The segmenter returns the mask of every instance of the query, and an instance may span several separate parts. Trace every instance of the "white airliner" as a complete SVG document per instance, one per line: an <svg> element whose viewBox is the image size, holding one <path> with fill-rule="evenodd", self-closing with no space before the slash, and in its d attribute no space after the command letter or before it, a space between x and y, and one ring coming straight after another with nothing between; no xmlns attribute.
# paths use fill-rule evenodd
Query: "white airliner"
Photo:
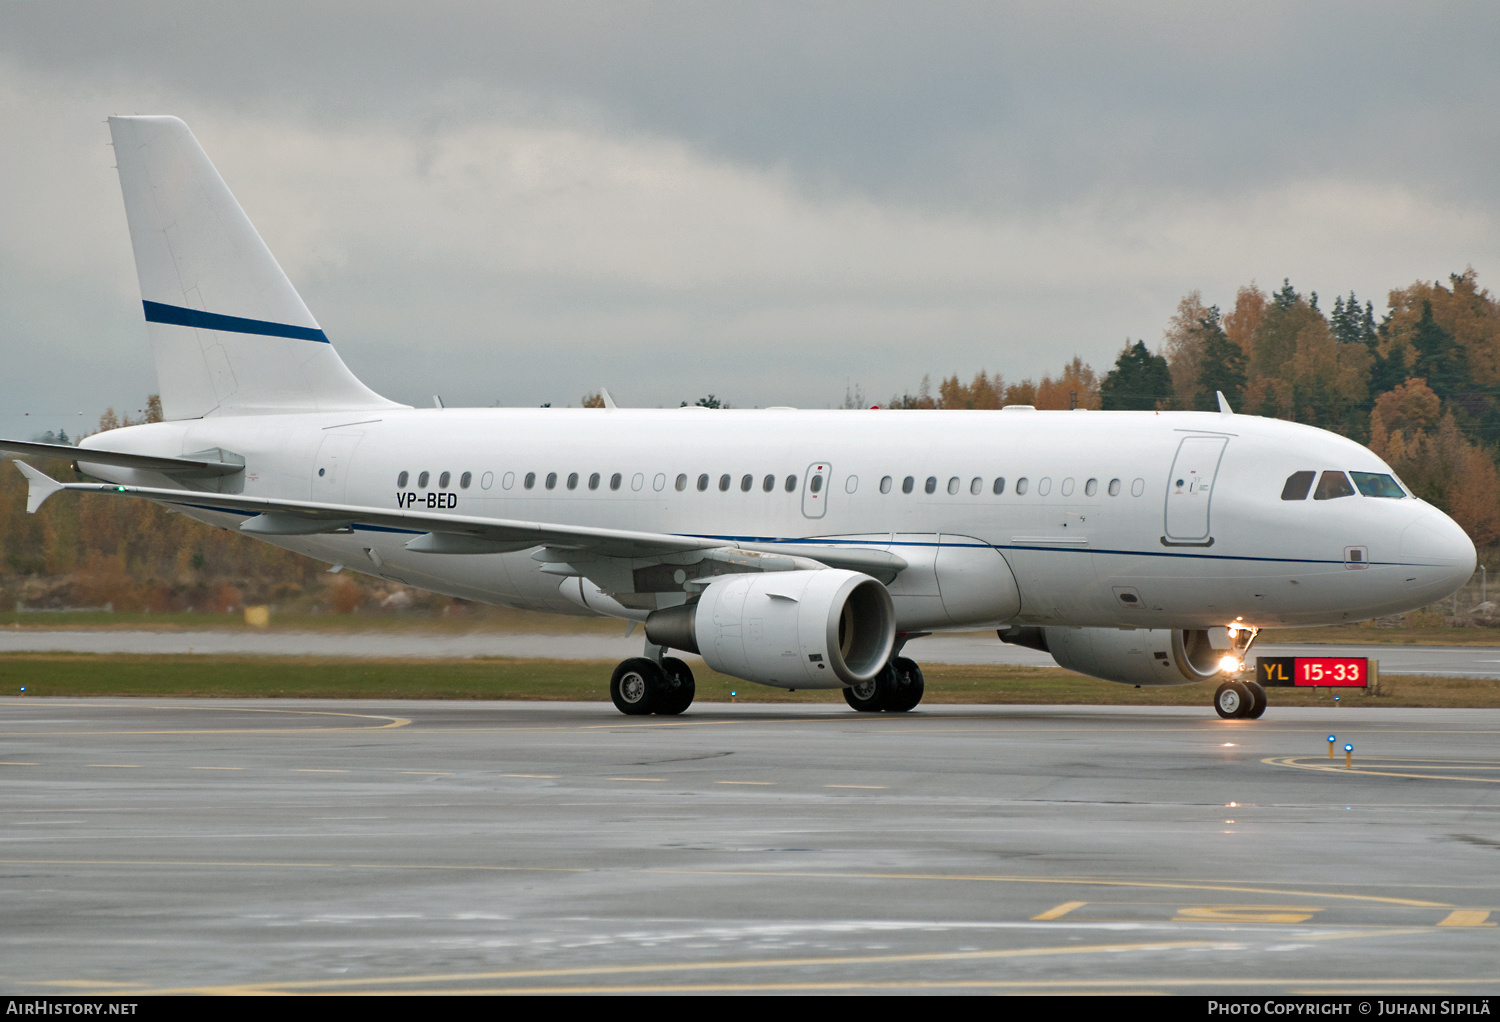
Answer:
<svg viewBox="0 0 1500 1022"><path fill-rule="evenodd" d="M137 497L336 565L470 600L562 613L604 615L645 623L645 652L615 669L610 694L624 713L682 713L694 698L691 670L668 650L696 652L717 672L784 688L841 688L855 710L910 711L923 694L922 671L900 652L907 639L937 630L996 628L1001 639L1047 650L1064 668L1135 686L1220 681L1214 703L1221 716L1259 716L1266 693L1239 672L1259 628L1351 622L1428 605L1454 592L1474 571L1475 547L1452 519L1409 493L1380 458L1353 441L1304 425L1222 412L879 411L552 409L415 409L377 396L348 370L185 124L174 117L114 117L110 124L166 422L108 431L74 448L2 441L11 453L69 457L93 482L63 484L18 461L30 481L29 512L59 490Z"/></svg>

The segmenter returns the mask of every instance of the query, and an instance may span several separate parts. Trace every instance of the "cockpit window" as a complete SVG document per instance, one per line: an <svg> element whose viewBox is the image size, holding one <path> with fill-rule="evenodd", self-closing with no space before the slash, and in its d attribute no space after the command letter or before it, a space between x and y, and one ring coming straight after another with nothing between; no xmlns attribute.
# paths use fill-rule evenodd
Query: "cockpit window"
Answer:
<svg viewBox="0 0 1500 1022"><path fill-rule="evenodd" d="M1391 475L1356 471L1350 473L1359 492L1367 497L1395 498L1400 499L1406 496L1405 492Z"/></svg>
<svg viewBox="0 0 1500 1022"><path fill-rule="evenodd" d="M1323 472L1314 493L1314 500L1327 500L1350 496L1354 495L1355 491L1342 471L1329 470Z"/></svg>
<svg viewBox="0 0 1500 1022"><path fill-rule="evenodd" d="M1316 473L1312 471L1298 471L1287 478L1280 499L1287 501L1306 499Z"/></svg>

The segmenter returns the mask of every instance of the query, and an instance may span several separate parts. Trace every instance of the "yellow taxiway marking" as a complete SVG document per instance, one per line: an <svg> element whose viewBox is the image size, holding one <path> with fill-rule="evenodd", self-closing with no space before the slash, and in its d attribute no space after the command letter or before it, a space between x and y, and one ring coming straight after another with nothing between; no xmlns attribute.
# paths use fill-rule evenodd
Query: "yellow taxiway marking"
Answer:
<svg viewBox="0 0 1500 1022"><path fill-rule="evenodd" d="M39 765L39 763L33 762L9 761L0 761L0 765L16 765L20 766Z"/></svg>
<svg viewBox="0 0 1500 1022"><path fill-rule="evenodd" d="M1292 898L1350 901L1407 907L1455 909L1450 903L1387 896L1215 884L1199 881L1155 881L1114 879L1099 877L1051 877L975 874L948 874L742 870L695 870L660 868L641 868L625 872L665 876L752 877L825 880L835 879L858 880L876 879L929 882L959 882L1069 885L1167 890L1202 890L1270 895ZM350 869L355 870L427 870L434 871L607 873L596 867L507 866L479 864L343 862L318 861L103 859L4 858L0 858L3 865L99 865L155 867ZM664 780L633 778L629 780Z"/></svg>
<svg viewBox="0 0 1500 1022"><path fill-rule="evenodd" d="M1500 783L1500 778L1466 776L1432 773L1416 773L1408 771L1378 770L1359 765L1347 769L1335 760L1331 762L1323 758L1282 756L1264 758L1260 762L1269 765L1348 775L1361 775L1475 782L1480 783ZM1446 769L1476 769L1469 767L1446 767Z"/></svg>
<svg viewBox="0 0 1500 1022"><path fill-rule="evenodd" d="M1198 890L1275 895L1305 898L1350 900L1422 908L1453 908L1447 903L1384 896L1319 892L1197 882L1143 881L1080 877L1043 877L975 874L949 874L763 871L743 870L696 870L649 868L639 872L672 875L760 877L790 879L880 879L914 881L1048 884L1181 890Z"/></svg>
<svg viewBox="0 0 1500 1022"><path fill-rule="evenodd" d="M1487 921L1491 910L1455 910L1437 924L1438 926L1457 927L1493 927L1498 925L1494 922Z"/></svg>
<svg viewBox="0 0 1500 1022"><path fill-rule="evenodd" d="M1087 904L1082 901L1069 901L1061 904L1041 914L1031 917L1032 921L1048 921L1057 919Z"/></svg>
<svg viewBox="0 0 1500 1022"><path fill-rule="evenodd" d="M211 729L174 729L170 728L69 731L22 731L0 732L0 736L11 737L40 736L201 734L313 733L382 730L410 726L410 719L380 714L365 714L339 711L270 709L238 707L196 706L186 704L175 706L131 706L132 709L165 710L258 714L275 714L297 716L321 716L386 721L386 723L368 727L326 727ZM119 704L75 704L117 708ZM10 721L13 726L18 722Z"/></svg>
<svg viewBox="0 0 1500 1022"><path fill-rule="evenodd" d="M721 780L713 783L724 785L772 786L777 782L744 781L734 780Z"/></svg>
<svg viewBox="0 0 1500 1022"><path fill-rule="evenodd" d="M855 789L878 790L885 790L889 786L840 784L826 784L824 788Z"/></svg>
<svg viewBox="0 0 1500 1022"><path fill-rule="evenodd" d="M814 957L655 963L629 965L523 969L467 973L431 973L395 976L242 984L151 990L152 994L264 993L324 990L354 992L360 987L429 985L441 983L543 979L569 977L611 976L739 970L776 969L839 966L887 966L895 964L973 961L1205 949L1241 945L1240 940L1168 940L1128 943L1013 948L949 952L924 952L869 955L834 955ZM908 981L879 980L867 982L843 981L837 984L840 989L883 985L898 987L923 984L936 987L973 983L1028 982L1024 981ZM1419 931L1400 928L1384 928L1314 936L1307 939L1340 940L1387 936ZM1276 982L1300 985L1318 980L1247 980L1243 982ZM1083 980L1077 986L1094 982L1106 986L1117 986L1131 981ZM1037 986L1074 986L1073 981L1036 981ZM746 989L779 988L780 984L746 984ZM1176 980L1179 985L1206 983L1203 978ZM521 992L517 987L496 987L492 992ZM576 987L591 990L626 989L613 987ZM1140 980L1149 987L1157 981ZM717 983L704 989L721 988Z"/></svg>
<svg viewBox="0 0 1500 1022"><path fill-rule="evenodd" d="M1218 906L1184 907L1177 909L1178 914L1170 921L1177 922L1275 923L1292 924L1304 922L1312 918L1314 913L1322 910L1318 907L1263 905L1222 905Z"/></svg>

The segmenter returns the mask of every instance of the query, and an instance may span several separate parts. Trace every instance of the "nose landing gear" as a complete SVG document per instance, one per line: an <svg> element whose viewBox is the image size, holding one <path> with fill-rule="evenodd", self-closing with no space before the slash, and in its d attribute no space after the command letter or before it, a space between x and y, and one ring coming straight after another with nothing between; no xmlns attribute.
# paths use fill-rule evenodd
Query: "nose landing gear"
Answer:
<svg viewBox="0 0 1500 1022"><path fill-rule="evenodd" d="M1227 719L1258 718L1264 713L1268 701L1263 687L1256 682L1233 679L1220 685L1216 691L1214 699L1214 707L1220 716Z"/></svg>
<svg viewBox="0 0 1500 1022"><path fill-rule="evenodd" d="M1227 627L1232 653L1224 658L1225 670L1236 672L1235 676L1222 683L1215 692L1214 707L1219 716L1228 719L1258 719L1267 709L1267 697L1264 689L1256 680L1247 680L1237 674L1244 669L1250 648L1258 635L1259 628L1235 623Z"/></svg>

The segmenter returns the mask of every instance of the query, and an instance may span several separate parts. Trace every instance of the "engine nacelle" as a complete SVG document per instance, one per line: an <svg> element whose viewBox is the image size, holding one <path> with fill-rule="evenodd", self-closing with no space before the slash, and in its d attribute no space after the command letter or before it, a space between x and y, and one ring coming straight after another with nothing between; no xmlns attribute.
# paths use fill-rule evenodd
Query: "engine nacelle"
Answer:
<svg viewBox="0 0 1500 1022"><path fill-rule="evenodd" d="M838 688L870 680L885 666L894 648L895 616L891 598L883 585L869 576L845 569L825 569L728 575L707 585L698 603L656 611L646 621L647 638L658 645L699 653L713 670L754 682L793 688Z"/></svg>
<svg viewBox="0 0 1500 1022"><path fill-rule="evenodd" d="M1219 662L1234 652L1226 628L1201 630L1080 628L1050 626L1043 628L1016 628L1000 630L1001 640L1046 651L1064 668L1104 680L1126 684L1163 686L1191 684L1220 678L1224 673Z"/></svg>

